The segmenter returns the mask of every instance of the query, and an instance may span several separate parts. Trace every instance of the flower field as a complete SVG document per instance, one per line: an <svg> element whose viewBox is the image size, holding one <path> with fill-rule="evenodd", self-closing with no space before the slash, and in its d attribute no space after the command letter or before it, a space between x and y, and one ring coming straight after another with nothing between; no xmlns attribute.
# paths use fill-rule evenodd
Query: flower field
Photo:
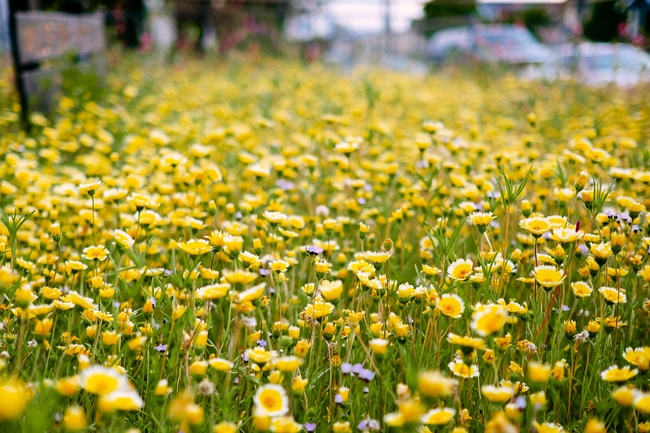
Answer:
<svg viewBox="0 0 650 433"><path fill-rule="evenodd" d="M0 82L0 206L0 431L5 432L330 432L650 432L650 258L650 227L645 208L650 205L650 91L584 88L578 83L528 83L512 77L412 76L390 72L342 74L326 68L266 60L255 65L194 63L170 69L127 60L107 76L108 96L98 101L83 93L62 99L52 117L33 114L31 132L21 133L8 79Z"/></svg>

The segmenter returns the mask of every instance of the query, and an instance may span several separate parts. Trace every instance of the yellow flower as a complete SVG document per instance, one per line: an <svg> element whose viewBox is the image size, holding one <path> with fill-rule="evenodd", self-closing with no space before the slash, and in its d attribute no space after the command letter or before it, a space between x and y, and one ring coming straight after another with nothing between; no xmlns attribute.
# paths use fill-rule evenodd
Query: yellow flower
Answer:
<svg viewBox="0 0 650 433"><path fill-rule="evenodd" d="M423 424L432 425L443 425L448 423L452 420L455 415L456 411L451 408L440 408L436 409L432 409L422 416L421 421Z"/></svg>
<svg viewBox="0 0 650 433"><path fill-rule="evenodd" d="M97 310L98 306L94 303L92 299L81 295L75 291L69 291L67 296L61 298L62 301L72 303L86 310L90 309L91 310Z"/></svg>
<svg viewBox="0 0 650 433"><path fill-rule="evenodd" d="M573 229L558 228L553 229L551 238L557 242L564 243L570 243L575 241L581 238L585 233L581 231L577 231Z"/></svg>
<svg viewBox="0 0 650 433"><path fill-rule="evenodd" d="M422 266L422 272L426 274L432 276L441 274L441 270L434 266L431 266L424 264Z"/></svg>
<svg viewBox="0 0 650 433"><path fill-rule="evenodd" d="M451 263L447 269L447 273L452 279L457 280L463 281L467 279L471 273L473 269L473 264L471 260L466 260L461 258Z"/></svg>
<svg viewBox="0 0 650 433"><path fill-rule="evenodd" d="M278 224L288 219L287 215L283 213L274 211L266 211L261 215L272 224Z"/></svg>
<svg viewBox="0 0 650 433"><path fill-rule="evenodd" d="M644 392L637 392L634 400L633 405L636 410L645 414L650 414L650 393Z"/></svg>
<svg viewBox="0 0 650 433"><path fill-rule="evenodd" d="M294 372L302 365L303 361L301 358L294 356L285 356L281 357L273 359L273 367L282 372Z"/></svg>
<svg viewBox="0 0 650 433"><path fill-rule="evenodd" d="M285 415L289 409L289 403L288 398L283 387L279 385L271 384L266 384L258 388L254 397L254 401L257 408L264 411L268 416L275 417Z"/></svg>
<svg viewBox="0 0 650 433"><path fill-rule="evenodd" d="M95 181L93 182L83 183L78 186L77 188L80 194L87 194L93 197L97 189L104 183L100 181Z"/></svg>
<svg viewBox="0 0 650 433"><path fill-rule="evenodd" d="M306 318L317 319L329 315L334 309L334 305L330 303L326 302L319 298L315 299L313 304L307 304L307 305L301 314Z"/></svg>
<svg viewBox="0 0 650 433"><path fill-rule="evenodd" d="M208 364L214 369L218 371L226 372L232 370L233 366L235 365L231 362L225 359L219 358L212 358L208 360Z"/></svg>
<svg viewBox="0 0 650 433"><path fill-rule="evenodd" d="M503 411L498 411L500 412L495 413L491 419L486 423L485 433L495 433L514 432L518 432L519 428L510 422Z"/></svg>
<svg viewBox="0 0 650 433"><path fill-rule="evenodd" d="M85 414L84 409L78 406L69 406L66 410L63 417L63 423L67 431L68 430L74 431L83 430L86 426L86 418Z"/></svg>
<svg viewBox="0 0 650 433"><path fill-rule="evenodd" d="M627 407L632 405L634 400L635 392L636 390L631 386L622 386L618 388L611 393L612 397L619 405Z"/></svg>
<svg viewBox="0 0 650 433"><path fill-rule="evenodd" d="M257 273L242 270L234 271L234 272L227 269L223 269L223 274L229 284L240 284L244 285L253 282L258 277Z"/></svg>
<svg viewBox="0 0 650 433"><path fill-rule="evenodd" d="M53 320L50 318L46 318L42 320L37 320L34 325L34 332L38 335L44 336L49 334L53 326Z"/></svg>
<svg viewBox="0 0 650 433"><path fill-rule="evenodd" d="M601 243L599 244L592 244L590 250L595 258L596 262L601 265L605 263L609 257L613 254L611 244L607 243Z"/></svg>
<svg viewBox="0 0 650 433"><path fill-rule="evenodd" d="M274 271L280 273L281 273L285 272L288 268L289 267L289 263L283 260L278 260L276 261L271 262L268 264L268 268L270 271Z"/></svg>
<svg viewBox="0 0 650 433"><path fill-rule="evenodd" d="M534 422L534 426L537 432L540 433L562 433L565 431L562 426L558 424L547 422L543 424L540 424L536 422Z"/></svg>
<svg viewBox="0 0 650 433"><path fill-rule="evenodd" d="M448 365L452 373L457 376L464 378L470 378L479 376L479 371L477 365L468 365L464 363L461 359L457 359L449 363Z"/></svg>
<svg viewBox="0 0 650 433"><path fill-rule="evenodd" d="M551 288L559 285L563 282L566 277L565 272L557 270L554 266L543 265L535 267L534 271L534 275L537 282L544 287Z"/></svg>
<svg viewBox="0 0 650 433"><path fill-rule="evenodd" d="M333 301L337 299L342 295L343 291L343 285L342 281L338 280L334 281L329 281L325 280L320 282L319 289L320 294L328 301Z"/></svg>
<svg viewBox="0 0 650 433"><path fill-rule="evenodd" d="M200 288L195 291L195 298L203 300L213 300L222 298L226 296L231 288L230 284L224 283L226 284L215 284L204 286Z"/></svg>
<svg viewBox="0 0 650 433"><path fill-rule="evenodd" d="M231 422L223 421L215 425L213 432L216 433L236 433L239 429L237 425L237 424Z"/></svg>
<svg viewBox="0 0 650 433"><path fill-rule="evenodd" d="M537 362L531 361L528 365L527 374L528 378L535 382L546 382L549 378L552 370L550 366L546 364L542 364Z"/></svg>
<svg viewBox="0 0 650 433"><path fill-rule="evenodd" d="M178 245L182 250L191 255L201 255L210 252L213 248L207 240L201 239L192 239L186 242L179 242Z"/></svg>
<svg viewBox="0 0 650 433"><path fill-rule="evenodd" d="M83 252L82 257L87 260L94 260L103 261L108 257L109 251L102 245L97 246L91 246L84 248Z"/></svg>
<svg viewBox="0 0 650 433"><path fill-rule="evenodd" d="M618 290L612 287L602 287L598 290L605 299L607 303L611 304L615 304L619 303L623 304L626 303L627 299L623 289Z"/></svg>
<svg viewBox="0 0 650 433"><path fill-rule="evenodd" d="M499 331L505 326L507 319L507 310L500 305L494 304L480 305L479 303L473 315L473 319L470 325L475 332L482 336L486 336Z"/></svg>
<svg viewBox="0 0 650 433"><path fill-rule="evenodd" d="M649 361L647 356L650 352L650 349L646 350L647 348L640 347L635 349L628 347L622 355L625 360L631 364L638 367L642 371L649 369Z"/></svg>
<svg viewBox="0 0 650 433"><path fill-rule="evenodd" d="M619 369L617 365L613 365L601 373L601 378L608 382L621 382L626 381L634 377L638 374L639 370L637 369L631 370L630 366L626 366Z"/></svg>
<svg viewBox="0 0 650 433"><path fill-rule="evenodd" d="M202 360L198 360L189 365L189 371L192 375L199 376L204 376L206 373L209 366L209 365L208 361Z"/></svg>
<svg viewBox="0 0 650 433"><path fill-rule="evenodd" d="M481 386L481 393L483 397L492 402L502 403L510 400L514 393L512 387L487 385Z"/></svg>
<svg viewBox="0 0 650 433"><path fill-rule="evenodd" d="M468 217L468 218L472 224L479 227L486 226L492 222L496 217L492 212L472 212Z"/></svg>
<svg viewBox="0 0 650 433"><path fill-rule="evenodd" d="M348 155L359 149L359 143L352 141L348 142L344 141L336 144L334 148L335 151L343 154Z"/></svg>
<svg viewBox="0 0 650 433"><path fill-rule="evenodd" d="M574 282L572 283L571 284L571 288L574 294L577 298L582 298L590 296L593 290L591 286L588 283L584 282Z"/></svg>
<svg viewBox="0 0 650 433"><path fill-rule="evenodd" d="M24 383L15 377L12 377L8 379L0 379L0 403L0 421L11 421L20 418L26 408L29 401L29 391Z"/></svg>
<svg viewBox="0 0 650 433"><path fill-rule="evenodd" d="M130 249L134 245L135 241L129 234L124 231L120 230L115 230L113 233L113 237L116 243L126 249Z"/></svg>
<svg viewBox="0 0 650 433"><path fill-rule="evenodd" d="M386 262L391 256L392 254L388 252L384 251L380 252L366 252L365 255L365 259L374 264L382 264Z"/></svg>
<svg viewBox="0 0 650 433"><path fill-rule="evenodd" d="M102 343L108 345L115 345L119 342L121 335L118 334L114 331L106 331L102 333Z"/></svg>
<svg viewBox="0 0 650 433"><path fill-rule="evenodd" d="M421 373L418 379L418 387L421 393L430 397L439 397L453 394L454 391L458 384L458 380L447 378L437 371L426 371Z"/></svg>
<svg viewBox="0 0 650 433"><path fill-rule="evenodd" d="M114 410L127 411L138 411L145 405L142 399L135 390L129 389L125 389L123 390L117 390L105 395L102 395L98 403L99 409L103 412L110 412Z"/></svg>
<svg viewBox="0 0 650 433"><path fill-rule="evenodd" d="M451 344L461 346L465 348L484 350L485 348L485 342L483 339L464 336L460 336L450 332L447 336L447 341Z"/></svg>
<svg viewBox="0 0 650 433"><path fill-rule="evenodd" d="M264 294L266 283L261 283L248 289L241 292L237 295L237 302L240 303L251 302L261 298Z"/></svg>
<svg viewBox="0 0 650 433"><path fill-rule="evenodd" d="M452 318L460 318L464 312L465 306L463 301L458 295L454 294L442 294L436 302L436 308L439 310L445 315Z"/></svg>
<svg viewBox="0 0 650 433"><path fill-rule="evenodd" d="M270 360L275 356L274 352L267 351L262 347L257 346L256 348L246 350L246 353L250 360L258 364L264 364Z"/></svg>
<svg viewBox="0 0 650 433"><path fill-rule="evenodd" d="M127 377L119 373L116 369L97 365L93 365L83 370L79 375L80 386L86 391L98 395L106 395L118 389L124 389L127 385Z"/></svg>
<svg viewBox="0 0 650 433"><path fill-rule="evenodd" d="M155 396L165 396L172 392L171 391L170 387L169 387L167 379L163 379L158 382L154 391Z"/></svg>
<svg viewBox="0 0 650 433"><path fill-rule="evenodd" d="M270 430L275 433L298 433L302 430L303 426L295 421L292 416L281 416L272 419L270 423ZM258 430L267 430L269 429L264 429L258 427Z"/></svg>
<svg viewBox="0 0 650 433"><path fill-rule="evenodd" d="M189 392L183 392L176 397L169 406L169 412L172 419L194 425L202 423L204 418L204 411L202 407L194 403Z"/></svg>
<svg viewBox="0 0 650 433"><path fill-rule="evenodd" d="M68 397L74 395L78 391L80 387L79 380L78 376L71 376L73 377L62 378L58 380L55 384L55 388L60 394Z"/></svg>
<svg viewBox="0 0 650 433"><path fill-rule="evenodd" d="M519 224L521 228L525 229L527 231L535 237L539 237L552 229L552 225L546 218L540 217L532 217L521 220Z"/></svg>
<svg viewBox="0 0 650 433"><path fill-rule="evenodd" d="M384 339L378 338L377 338L370 340L369 344L372 350L375 354L380 356L385 355L388 349L389 345L389 341Z"/></svg>

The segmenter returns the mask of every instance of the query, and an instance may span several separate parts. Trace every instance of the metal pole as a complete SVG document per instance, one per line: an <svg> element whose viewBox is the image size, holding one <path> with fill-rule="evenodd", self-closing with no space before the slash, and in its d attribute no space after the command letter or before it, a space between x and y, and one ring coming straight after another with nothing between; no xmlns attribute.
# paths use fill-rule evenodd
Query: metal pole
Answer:
<svg viewBox="0 0 650 433"><path fill-rule="evenodd" d="M23 79L23 70L18 43L18 33L16 15L17 11L24 10L24 3L19 0L9 0L9 29L12 57L15 75L16 86L21 107L21 122L23 127L28 131L30 127L28 116L28 97L26 93L25 85Z"/></svg>
<svg viewBox="0 0 650 433"><path fill-rule="evenodd" d="M391 0L385 0L384 28L384 37L385 41L384 46L384 57L390 55L391 49L390 43L391 25Z"/></svg>

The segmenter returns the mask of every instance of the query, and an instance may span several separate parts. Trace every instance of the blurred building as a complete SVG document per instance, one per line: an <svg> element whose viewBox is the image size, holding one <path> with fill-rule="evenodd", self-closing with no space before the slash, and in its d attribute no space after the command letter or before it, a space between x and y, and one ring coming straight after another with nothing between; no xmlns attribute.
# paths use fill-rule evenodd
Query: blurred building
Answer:
<svg viewBox="0 0 650 433"><path fill-rule="evenodd" d="M10 43L9 40L9 30L8 25L9 19L8 0L0 0L0 52L8 52Z"/></svg>

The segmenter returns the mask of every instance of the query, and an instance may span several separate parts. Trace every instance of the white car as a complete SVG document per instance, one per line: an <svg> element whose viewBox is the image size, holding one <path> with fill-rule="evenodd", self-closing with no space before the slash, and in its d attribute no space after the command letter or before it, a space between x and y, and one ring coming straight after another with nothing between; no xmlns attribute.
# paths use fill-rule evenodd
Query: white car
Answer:
<svg viewBox="0 0 650 433"><path fill-rule="evenodd" d="M429 42L428 49L428 57L435 62L440 63L450 59L455 55L462 60L472 60L493 63L502 63L512 65L546 64L552 62L554 58L550 49L538 41L530 31L523 27L512 25L473 25L447 29L439 31L433 35Z"/></svg>
<svg viewBox="0 0 650 433"><path fill-rule="evenodd" d="M573 75L586 85L597 86L609 84L615 84L623 87L635 85L644 82L650 82L650 55L629 44L585 43L577 45L564 45L558 51L558 64L560 69Z"/></svg>

